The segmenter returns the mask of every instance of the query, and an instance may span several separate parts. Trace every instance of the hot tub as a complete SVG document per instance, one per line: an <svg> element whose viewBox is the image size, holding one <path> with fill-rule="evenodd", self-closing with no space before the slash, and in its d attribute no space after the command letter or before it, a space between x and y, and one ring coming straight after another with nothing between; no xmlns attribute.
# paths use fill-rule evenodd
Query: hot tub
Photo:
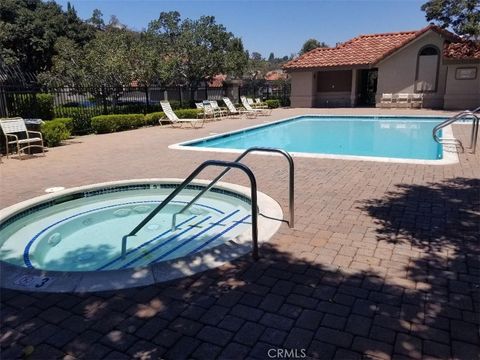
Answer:
<svg viewBox="0 0 480 360"><path fill-rule="evenodd" d="M0 214L0 229L3 235L0 241L1 287L47 291L89 291L113 289L144 285L169 280L218 266L227 261L251 251L251 205L248 188L226 183L218 183L185 212L177 216L177 228L172 228L172 217L209 183L204 181L196 181L183 190L176 198L142 228L137 235L128 238L125 256L121 253L122 237L127 234L137 225L182 182L178 179L150 179L98 184L61 191L26 201L2 210ZM265 194L259 193L259 210L271 218L282 219L281 207ZM266 241L279 229L280 222L260 216L259 221L259 243Z"/></svg>

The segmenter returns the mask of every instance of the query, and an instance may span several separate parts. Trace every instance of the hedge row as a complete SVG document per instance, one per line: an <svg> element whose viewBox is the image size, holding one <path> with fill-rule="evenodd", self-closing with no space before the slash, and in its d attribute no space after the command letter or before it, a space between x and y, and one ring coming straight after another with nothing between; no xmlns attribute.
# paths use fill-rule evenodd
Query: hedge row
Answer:
<svg viewBox="0 0 480 360"><path fill-rule="evenodd" d="M41 125L41 130L45 143L49 147L54 147L59 145L62 141L67 139L70 137L73 126L73 122L71 118L57 118L52 120L46 121Z"/></svg>
<svg viewBox="0 0 480 360"><path fill-rule="evenodd" d="M72 133L78 135L82 135L90 133L95 130L92 125L91 121L93 117L102 116L105 108L98 106L87 107L77 106L59 106L54 108L54 117L68 117L73 119L73 126ZM106 111L111 115L124 114L122 115L137 114L142 113L145 106L138 104L126 104L124 105L119 105L114 108L111 106L106 106ZM181 116L177 113L186 110L197 110L195 109L182 109L178 110L181 105L179 101L170 101L171 106L176 112L179 117ZM160 105L151 105L147 108L153 113L160 110Z"/></svg>
<svg viewBox="0 0 480 360"><path fill-rule="evenodd" d="M266 100L265 102L268 107L268 108L273 109L280 107L280 101L275 99L271 100Z"/></svg>
<svg viewBox="0 0 480 360"><path fill-rule="evenodd" d="M114 132L128 130L137 128L146 125L145 120L145 116L142 114L117 114L113 115L104 115L93 117L91 121L91 125L93 130L98 134Z"/></svg>
<svg viewBox="0 0 480 360"><path fill-rule="evenodd" d="M145 115L141 114L117 114L96 116L91 119L91 126L95 133L99 134L115 132L133 129L148 125L155 125L159 124L159 121L164 118L164 112L156 112ZM183 109L175 111L175 112L179 118L196 118L200 111L196 109Z"/></svg>

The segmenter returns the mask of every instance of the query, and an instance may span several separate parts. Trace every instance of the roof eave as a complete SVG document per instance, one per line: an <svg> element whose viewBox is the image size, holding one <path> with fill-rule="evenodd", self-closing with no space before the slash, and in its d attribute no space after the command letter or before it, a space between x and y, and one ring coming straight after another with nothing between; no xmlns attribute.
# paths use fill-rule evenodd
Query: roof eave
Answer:
<svg viewBox="0 0 480 360"><path fill-rule="evenodd" d="M292 72L316 71L329 70L338 70L359 69L368 69L374 67L374 63L366 63L364 64L348 64L344 65L326 66L303 67L289 68L284 69L287 73Z"/></svg>

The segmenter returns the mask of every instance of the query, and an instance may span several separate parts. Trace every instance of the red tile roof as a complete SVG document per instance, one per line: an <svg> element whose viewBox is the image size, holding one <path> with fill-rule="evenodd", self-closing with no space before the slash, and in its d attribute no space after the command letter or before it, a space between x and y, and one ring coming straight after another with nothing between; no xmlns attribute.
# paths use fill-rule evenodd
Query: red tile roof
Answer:
<svg viewBox="0 0 480 360"><path fill-rule="evenodd" d="M461 42L454 42L445 44L443 52L444 57L449 60L480 60L480 43L472 41L463 41Z"/></svg>
<svg viewBox="0 0 480 360"><path fill-rule="evenodd" d="M217 74L209 81L208 86L211 87L223 87L223 83L226 79L227 76L223 74Z"/></svg>
<svg viewBox="0 0 480 360"><path fill-rule="evenodd" d="M282 80L287 78L287 74L284 73L283 70L274 70L267 72L264 77L265 80L270 81Z"/></svg>
<svg viewBox="0 0 480 360"><path fill-rule="evenodd" d="M445 30L433 25L429 25L422 30L379 34L363 35L359 36L333 48L317 48L285 64L283 68L286 70L315 68L345 66L358 65L373 65L420 36L430 30L437 32L449 39L454 40L459 40L457 36Z"/></svg>

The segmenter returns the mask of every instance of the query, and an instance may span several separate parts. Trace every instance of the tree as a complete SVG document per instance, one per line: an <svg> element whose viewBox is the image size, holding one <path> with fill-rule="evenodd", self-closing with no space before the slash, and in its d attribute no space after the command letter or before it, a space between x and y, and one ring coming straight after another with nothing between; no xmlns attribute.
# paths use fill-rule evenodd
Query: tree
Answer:
<svg viewBox="0 0 480 360"><path fill-rule="evenodd" d="M263 59L261 54L257 52L252 52L251 57L252 60L255 61L261 61Z"/></svg>
<svg viewBox="0 0 480 360"><path fill-rule="evenodd" d="M86 21L93 26L98 30L102 30L105 29L105 23L103 19L103 13L98 9L94 9L92 14L91 18Z"/></svg>
<svg viewBox="0 0 480 360"><path fill-rule="evenodd" d="M230 73L237 76L242 73L246 65L247 60L241 39L234 37L232 33L228 32L224 26L216 23L215 18L211 16L203 16L195 20L187 19L181 20L179 12L162 12L157 20L152 21L149 25L147 32L156 36L159 46L163 46L166 52L163 58L169 63L172 70L180 82L190 85L193 92L200 83L208 80L220 73Z"/></svg>
<svg viewBox="0 0 480 360"><path fill-rule="evenodd" d="M268 58L268 61L271 62L275 60L275 57L273 52L271 52Z"/></svg>
<svg viewBox="0 0 480 360"><path fill-rule="evenodd" d="M425 13L427 21L433 21L443 28L447 28L451 27L454 32L460 35L464 35L478 39L480 38L480 4L478 0L428 0L421 8Z"/></svg>
<svg viewBox="0 0 480 360"><path fill-rule="evenodd" d="M39 79L45 83L56 86L67 86L73 90L84 92L83 86L87 85L90 94L98 98L110 97L114 107L125 88L134 80L146 85L152 81L154 71L149 61L155 61L155 52L144 43L141 35L130 30L113 27L107 27L105 31L96 32L95 38L83 47L76 45L71 39L63 38L59 39L56 44L56 50L58 54L54 56L52 70L39 75Z"/></svg>
<svg viewBox="0 0 480 360"><path fill-rule="evenodd" d="M72 6L67 5L67 11L63 11L61 7L54 2L43 2L39 0L1 0L0 5L0 56L7 65L17 65L22 71L35 73L50 69L52 62L52 58L55 54L55 43L59 38L64 37L70 39L76 44L83 45L93 38L95 29L81 20Z"/></svg>
<svg viewBox="0 0 480 360"><path fill-rule="evenodd" d="M326 43L322 42L320 42L317 40L312 38L310 39L309 39L303 44L302 49L301 49L299 54L301 55L306 53L314 49L321 47L328 47Z"/></svg>
<svg viewBox="0 0 480 360"><path fill-rule="evenodd" d="M237 38L231 38L227 47L226 60L226 74L234 78L240 78L244 73L248 65L248 60L249 56L247 51L245 51L241 39Z"/></svg>

